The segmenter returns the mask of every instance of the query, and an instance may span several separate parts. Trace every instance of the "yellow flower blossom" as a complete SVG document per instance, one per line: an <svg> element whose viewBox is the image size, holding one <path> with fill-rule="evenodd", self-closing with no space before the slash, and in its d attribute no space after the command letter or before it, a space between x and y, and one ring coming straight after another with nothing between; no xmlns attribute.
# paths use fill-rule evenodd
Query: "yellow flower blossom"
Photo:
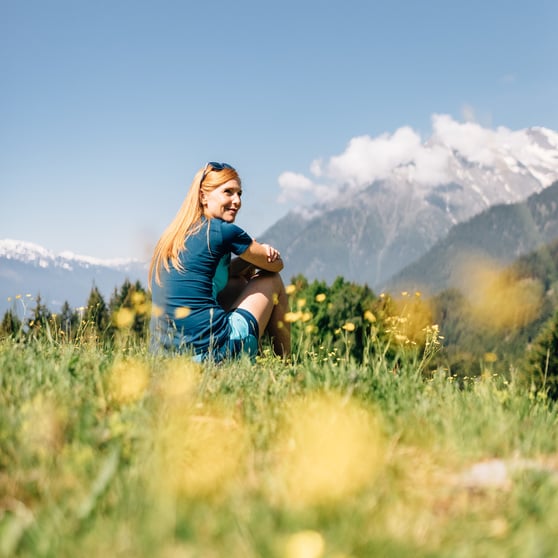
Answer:
<svg viewBox="0 0 558 558"><path fill-rule="evenodd" d="M147 365L143 362L137 359L126 359L115 362L110 375L109 384L110 392L114 400L121 404L131 403L142 398L148 386L149 380L149 373Z"/></svg>
<svg viewBox="0 0 558 558"><path fill-rule="evenodd" d="M319 532L308 530L295 533L288 538L286 545L285 554L286 558L320 558L323 556L325 548L325 543L323 537Z"/></svg>
<svg viewBox="0 0 558 558"><path fill-rule="evenodd" d="M326 294L324 293L318 293L315 298L316 302L320 303L325 301L326 297Z"/></svg>
<svg viewBox="0 0 558 558"><path fill-rule="evenodd" d="M190 308L186 307L179 307L175 309L174 314L175 318L178 319L182 319L187 317L190 313Z"/></svg>
<svg viewBox="0 0 558 558"><path fill-rule="evenodd" d="M127 307L122 307L116 311L114 315L113 320L117 328L121 329L125 329L129 328L133 325L135 317L135 312Z"/></svg>
<svg viewBox="0 0 558 558"><path fill-rule="evenodd" d="M132 293L131 298L132 304L136 306L139 305L143 304L145 301L145 294L141 292L137 292Z"/></svg>
<svg viewBox="0 0 558 558"><path fill-rule="evenodd" d="M493 352L488 352L484 354L484 361L488 363L496 362L498 359L497 355Z"/></svg>
<svg viewBox="0 0 558 558"><path fill-rule="evenodd" d="M302 316L302 314L299 310L298 312L289 312L285 313L284 320L285 322L292 323L300 320Z"/></svg>
<svg viewBox="0 0 558 558"><path fill-rule="evenodd" d="M374 314L369 310L366 310L364 314L364 319L367 321L371 323L376 322L376 318Z"/></svg>
<svg viewBox="0 0 558 558"><path fill-rule="evenodd" d="M151 312L154 317L158 317L162 316L163 312L163 309L159 306L155 304L152 304L151 308Z"/></svg>
<svg viewBox="0 0 558 558"><path fill-rule="evenodd" d="M288 295L289 295L293 294L296 290L296 286L292 284L290 284L286 286L285 290Z"/></svg>
<svg viewBox="0 0 558 558"><path fill-rule="evenodd" d="M341 327L346 331L351 332L355 330L356 328L355 324L352 322L347 322Z"/></svg>
<svg viewBox="0 0 558 558"><path fill-rule="evenodd" d="M306 304L306 299L302 298L297 300L297 306L299 309L304 307Z"/></svg>

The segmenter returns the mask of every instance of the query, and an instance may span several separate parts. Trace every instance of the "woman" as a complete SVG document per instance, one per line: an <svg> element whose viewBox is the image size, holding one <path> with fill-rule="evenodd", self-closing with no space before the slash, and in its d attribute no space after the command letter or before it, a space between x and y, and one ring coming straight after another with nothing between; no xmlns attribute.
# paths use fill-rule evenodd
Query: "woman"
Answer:
<svg viewBox="0 0 558 558"><path fill-rule="evenodd" d="M151 322L151 347L192 352L197 361L212 359L216 362L245 353L253 357L257 353L260 337L266 330L271 337L274 350L279 356L286 357L290 355L290 326L283 318L288 308L288 300L279 272L283 267L280 253L270 245L258 243L234 223L241 206L241 181L235 169L228 164L211 162L197 172L181 208L156 245L149 270L149 285L152 290L153 308ZM231 252L240 257L231 261Z"/></svg>

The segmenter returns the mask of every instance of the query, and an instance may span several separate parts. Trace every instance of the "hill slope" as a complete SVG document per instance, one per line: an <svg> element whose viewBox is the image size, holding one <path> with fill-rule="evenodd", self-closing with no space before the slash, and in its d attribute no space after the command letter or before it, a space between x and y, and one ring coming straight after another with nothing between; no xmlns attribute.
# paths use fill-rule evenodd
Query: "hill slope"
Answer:
<svg viewBox="0 0 558 558"><path fill-rule="evenodd" d="M558 238L558 181L541 192L530 196L525 202L508 205L497 205L463 223L454 226L445 238L434 245L427 253L386 282L384 288L391 291L406 290L421 290L432 294L452 287L466 291L476 266L487 266L495 268L508 264L520 257Z"/></svg>

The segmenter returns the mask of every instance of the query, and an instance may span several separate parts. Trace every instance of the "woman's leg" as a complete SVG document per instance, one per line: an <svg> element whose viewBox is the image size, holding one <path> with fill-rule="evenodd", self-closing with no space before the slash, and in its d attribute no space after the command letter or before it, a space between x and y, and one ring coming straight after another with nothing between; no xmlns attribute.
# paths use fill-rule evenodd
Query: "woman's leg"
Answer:
<svg viewBox="0 0 558 558"><path fill-rule="evenodd" d="M283 319L288 309L288 300L282 280L278 273L261 272L249 280L232 307L246 309L252 313L258 322L260 333L260 337L266 329L272 340L274 352L279 356L289 357L291 350L290 324Z"/></svg>

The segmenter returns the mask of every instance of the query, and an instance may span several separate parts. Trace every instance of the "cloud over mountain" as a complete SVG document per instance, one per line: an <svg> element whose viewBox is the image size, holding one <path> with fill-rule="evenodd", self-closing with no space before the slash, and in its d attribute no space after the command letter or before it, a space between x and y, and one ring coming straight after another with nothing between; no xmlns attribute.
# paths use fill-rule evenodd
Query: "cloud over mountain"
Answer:
<svg viewBox="0 0 558 558"><path fill-rule="evenodd" d="M342 153L332 156L327 160L314 160L309 167L312 178L299 173L285 172L278 178L281 190L280 201L308 202L311 195L315 201L326 201L345 189L361 189L379 180L411 181L415 188L427 190L455 180L455 159L475 167L507 166L509 171L529 173L545 188L558 178L558 133L544 128L533 128L514 131L504 127L494 129L486 128L475 122L458 122L448 115L436 114L432 116L432 135L424 141L418 132L407 126L399 128L392 134L385 133L375 137L365 135L352 138Z"/></svg>

